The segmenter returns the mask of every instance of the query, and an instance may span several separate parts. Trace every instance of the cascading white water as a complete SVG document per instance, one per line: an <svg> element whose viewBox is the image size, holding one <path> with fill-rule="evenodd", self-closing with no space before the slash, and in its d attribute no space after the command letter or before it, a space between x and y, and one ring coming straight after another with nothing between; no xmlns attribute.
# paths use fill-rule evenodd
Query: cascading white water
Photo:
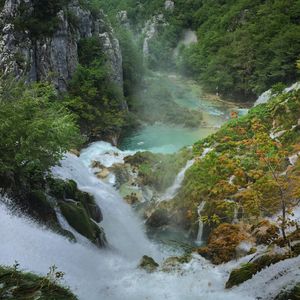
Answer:
<svg viewBox="0 0 300 300"><path fill-rule="evenodd" d="M1 222L0 231L1 240L0 247L0 265L12 265L16 259L23 269L41 274L47 273L49 267L54 264L62 271L66 273L64 281L81 300L139 300L143 299L154 300L166 299L173 300L196 300L200 299L217 300L254 300L259 292L253 288L257 282L257 274L254 278L253 285L251 280L245 284L246 288L242 286L237 289L224 290L224 284L228 277L228 272L242 262L247 262L251 257L247 257L237 262L233 262L217 267L212 265L202 257L196 256L190 263L183 265L179 272L165 273L161 271L150 274L136 268L140 257L145 254L153 256L158 262L169 253L159 251L155 244L149 241L145 235L141 222L133 213L130 208L110 186L99 181L83 163L80 159L72 155L67 155L60 166L53 169L54 174L63 178L70 178L76 181L80 189L92 193L100 206L104 215L103 226L106 232L111 247L106 250L100 250L82 238L78 243L70 243L67 239L39 226L31 220L11 215L4 206L0 204L0 218ZM266 271L265 282L274 275ZM86 163L91 160L90 156L81 157ZM66 221L60 216L60 222L67 226ZM295 276L295 269L290 273ZM290 265L292 261L285 264ZM278 289L282 287L280 283Z"/></svg>
<svg viewBox="0 0 300 300"><path fill-rule="evenodd" d="M176 194L181 186L184 179L185 174L188 169L194 164L194 160L189 160L186 165L180 172L176 177L172 186L168 188L161 198L162 202L164 200L169 200L175 197L176 195Z"/></svg>
<svg viewBox="0 0 300 300"><path fill-rule="evenodd" d="M130 208L122 199L116 191L109 185L102 182L94 176L92 172L86 167L80 159L73 155L67 154L65 158L61 163L61 167L57 167L53 168L52 172L54 175L64 179L72 179L76 181L79 188L83 191L91 193L94 196L97 203L101 208L104 218L103 222L101 223L107 236L109 244L115 249L121 250L122 254L133 259L137 259L146 254L155 256L154 246L146 239L142 227L142 222L134 214ZM133 250L132 245L136 245Z"/></svg>
<svg viewBox="0 0 300 300"><path fill-rule="evenodd" d="M196 240L196 244L200 246L201 245L203 244L203 241L202 236L203 238L204 223L203 223L201 214L205 206L206 202L204 201L202 201L198 207L198 232Z"/></svg>

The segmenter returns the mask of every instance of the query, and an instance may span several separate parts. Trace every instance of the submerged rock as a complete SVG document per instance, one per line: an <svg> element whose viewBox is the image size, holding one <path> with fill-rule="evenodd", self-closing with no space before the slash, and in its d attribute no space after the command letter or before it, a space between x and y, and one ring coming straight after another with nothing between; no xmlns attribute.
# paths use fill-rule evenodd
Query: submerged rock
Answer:
<svg viewBox="0 0 300 300"><path fill-rule="evenodd" d="M178 270L180 270L182 264L187 263L191 261L192 257L189 253L185 255L179 257L177 256L167 258L163 263L162 266L162 271L166 272L170 272Z"/></svg>

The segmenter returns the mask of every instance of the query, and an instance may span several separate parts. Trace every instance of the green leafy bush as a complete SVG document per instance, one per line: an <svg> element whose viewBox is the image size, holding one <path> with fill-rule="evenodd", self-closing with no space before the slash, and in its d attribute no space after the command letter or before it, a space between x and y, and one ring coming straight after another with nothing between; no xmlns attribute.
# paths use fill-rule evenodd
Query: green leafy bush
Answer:
<svg viewBox="0 0 300 300"><path fill-rule="evenodd" d="M16 177L27 179L38 174L41 175L60 160L65 152L82 141L73 117L56 99L57 97L55 89L51 85L40 83L25 85L22 82L16 83L10 81L4 83L4 87L0 94L0 177L4 176L8 174L12 174Z"/></svg>

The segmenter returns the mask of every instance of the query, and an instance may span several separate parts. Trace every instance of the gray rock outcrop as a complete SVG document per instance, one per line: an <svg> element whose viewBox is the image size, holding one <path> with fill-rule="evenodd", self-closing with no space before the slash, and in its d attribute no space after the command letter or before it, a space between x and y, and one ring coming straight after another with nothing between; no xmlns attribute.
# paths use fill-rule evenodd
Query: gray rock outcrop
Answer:
<svg viewBox="0 0 300 300"><path fill-rule="evenodd" d="M17 77L25 76L29 81L33 81L47 79L54 83L58 90L63 91L67 90L67 83L74 73L78 64L78 44L81 39L94 36L98 36L103 51L110 69L111 80L122 89L123 85L122 58L119 43L115 36L112 28L106 19L104 14L100 10L96 15L87 9L80 6L78 0L70 0L68 5L57 13L57 25L54 31L51 35L43 35L33 38L28 30L20 30L16 28L15 21L20 15L20 5L26 5L29 11L33 8L33 0L6 0L0 15L0 68L5 74L10 73Z"/></svg>

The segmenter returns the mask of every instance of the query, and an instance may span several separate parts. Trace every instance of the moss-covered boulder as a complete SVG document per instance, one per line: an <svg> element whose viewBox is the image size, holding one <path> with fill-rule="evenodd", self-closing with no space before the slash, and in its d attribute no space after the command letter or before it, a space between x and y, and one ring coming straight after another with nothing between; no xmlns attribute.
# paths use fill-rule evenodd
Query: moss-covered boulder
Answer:
<svg viewBox="0 0 300 300"><path fill-rule="evenodd" d="M261 256L251 262L241 265L241 267L232 271L228 280L226 284L226 288L230 288L234 286L238 285L250 279L258 272L267 267L280 261L285 259L290 258L289 254L267 254L262 256Z"/></svg>
<svg viewBox="0 0 300 300"><path fill-rule="evenodd" d="M63 215L66 219L69 224L79 233L87 238L93 243L99 247L105 246L106 242L105 235L103 229L98 226L89 216L87 212L82 203L78 202L60 202L59 204L61 211Z"/></svg>
<svg viewBox="0 0 300 300"><path fill-rule="evenodd" d="M143 269L150 273L156 271L159 266L159 264L155 262L153 258L150 257L145 255L146 256L143 256L139 264L139 268Z"/></svg>
<svg viewBox="0 0 300 300"><path fill-rule="evenodd" d="M98 223L100 223L103 219L102 213L100 208L95 201L94 197L88 193L79 190L76 182L72 180L65 181L61 179L48 178L48 180L50 195L54 196L58 201L63 201L72 200L76 202L80 202L83 206L90 217Z"/></svg>
<svg viewBox="0 0 300 300"><path fill-rule="evenodd" d="M54 209L50 202L49 202L45 193L43 190L33 190L29 193L28 197L29 209L31 210L31 214L35 214L33 215L39 220L49 224L50 223L56 223L57 221L56 214Z"/></svg>
<svg viewBox="0 0 300 300"><path fill-rule="evenodd" d="M207 245L206 247L197 248L197 252L201 255L211 260L215 264L220 264L231 260L236 258L237 256L236 250L240 243L244 241L251 241L251 237L248 231L243 226L234 224L221 224L210 234Z"/></svg>
<svg viewBox="0 0 300 300"><path fill-rule="evenodd" d="M48 178L49 194L57 200L57 203L63 215L69 224L71 226L79 233L87 238L93 243L99 247L105 246L106 242L104 231L97 223L99 223L104 219L100 208L97 204L93 196L88 193L79 190L76 182L72 180L65 181L61 179L52 178Z"/></svg>
<svg viewBox="0 0 300 300"><path fill-rule="evenodd" d="M0 267L0 299L4 299L23 300L28 299L53 300L77 300L77 297L71 293L68 289L61 286L47 277L40 277L31 273L27 273L21 272L13 268Z"/></svg>

